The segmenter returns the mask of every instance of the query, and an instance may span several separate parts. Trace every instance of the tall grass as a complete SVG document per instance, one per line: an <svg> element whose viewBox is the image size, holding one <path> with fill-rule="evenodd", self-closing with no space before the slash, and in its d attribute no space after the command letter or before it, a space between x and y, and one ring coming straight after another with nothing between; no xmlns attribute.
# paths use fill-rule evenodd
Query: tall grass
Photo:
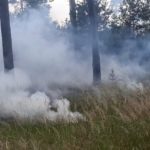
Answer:
<svg viewBox="0 0 150 150"><path fill-rule="evenodd" d="M35 122L25 122L23 123L16 121L11 122L1 121L0 126L0 150L64 150L150 150L150 88L145 88L142 92L138 89L134 91L129 90L125 88L123 89L116 86L108 86L108 85L98 89L75 90L75 92L70 94L65 95L71 102L71 109L74 111L78 111L82 113L86 118L86 120L82 120L75 123L67 123L59 121L54 123L50 122L39 123Z"/></svg>

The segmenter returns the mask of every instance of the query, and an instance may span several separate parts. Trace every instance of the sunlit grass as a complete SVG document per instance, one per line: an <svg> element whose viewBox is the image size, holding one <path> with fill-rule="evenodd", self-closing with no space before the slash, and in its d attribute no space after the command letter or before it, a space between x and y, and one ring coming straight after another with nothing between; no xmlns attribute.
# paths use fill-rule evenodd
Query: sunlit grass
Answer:
<svg viewBox="0 0 150 150"><path fill-rule="evenodd" d="M25 122L23 123L15 121L11 122L0 122L0 150L6 150L4 149L13 150L68 150L132 150L150 150L150 90L148 87L143 91L138 90L133 91L126 89L122 89L118 87L114 86L103 86L102 88L98 89L74 90L77 91L66 96L71 102L71 109L74 111L79 111L86 117L86 121L80 121L76 123L54 122L56 123L48 122L41 123L33 122Z"/></svg>

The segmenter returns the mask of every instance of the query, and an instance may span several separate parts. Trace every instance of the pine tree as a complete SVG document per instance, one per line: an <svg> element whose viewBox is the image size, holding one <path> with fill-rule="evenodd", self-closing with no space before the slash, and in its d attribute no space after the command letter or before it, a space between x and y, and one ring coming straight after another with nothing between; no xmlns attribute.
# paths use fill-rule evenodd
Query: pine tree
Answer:
<svg viewBox="0 0 150 150"><path fill-rule="evenodd" d="M97 26L96 16L95 9L94 0L87 0L88 8L88 12L90 23L91 34L92 44L92 51L93 67L93 83L95 84L99 84L101 80L101 70L100 61L99 46L98 41Z"/></svg>
<svg viewBox="0 0 150 150"><path fill-rule="evenodd" d="M75 0L69 0L70 8L70 18L71 24L74 30L76 30L77 26L77 18L76 9L76 5Z"/></svg>
<svg viewBox="0 0 150 150"><path fill-rule="evenodd" d="M6 71L9 70L13 69L14 67L13 57L12 44L11 33L10 22L9 13L8 0L1 0L0 3L0 8L1 28L2 36L3 50L4 66L4 67Z"/></svg>
<svg viewBox="0 0 150 150"><path fill-rule="evenodd" d="M143 35L150 31L150 1L148 0L124 0L122 5L120 9L121 11L123 25L130 29L132 31L137 35Z"/></svg>
<svg viewBox="0 0 150 150"><path fill-rule="evenodd" d="M111 8L108 0L95 0L94 2L95 14L97 22L97 26L99 31L103 30L110 26L110 18L112 14L112 10ZM89 21L88 10L88 5L87 0L83 0L85 1L78 3L76 8L77 10L77 23L80 30L85 30L86 32L89 28L89 23L90 25Z"/></svg>
<svg viewBox="0 0 150 150"><path fill-rule="evenodd" d="M77 19L76 8L76 4L75 0L69 0L70 10L70 18L71 26L72 36L72 40L73 46L75 50L79 50L79 48L77 38Z"/></svg>

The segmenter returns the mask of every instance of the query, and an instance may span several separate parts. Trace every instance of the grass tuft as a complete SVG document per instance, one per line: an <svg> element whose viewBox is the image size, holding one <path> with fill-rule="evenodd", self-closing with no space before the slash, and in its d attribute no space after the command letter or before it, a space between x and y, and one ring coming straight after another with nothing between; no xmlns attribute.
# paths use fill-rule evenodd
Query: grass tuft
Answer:
<svg viewBox="0 0 150 150"><path fill-rule="evenodd" d="M23 122L23 123L15 121L13 122L7 122L1 121L0 126L0 150L149 150L150 148L150 88L146 88L142 91L138 90L133 91L126 89L122 89L118 87L105 85L98 89L74 90L78 91L70 94L65 95L71 102L71 110L80 112L86 117L86 121L80 121L76 123L54 122L56 123L49 122L41 123Z"/></svg>

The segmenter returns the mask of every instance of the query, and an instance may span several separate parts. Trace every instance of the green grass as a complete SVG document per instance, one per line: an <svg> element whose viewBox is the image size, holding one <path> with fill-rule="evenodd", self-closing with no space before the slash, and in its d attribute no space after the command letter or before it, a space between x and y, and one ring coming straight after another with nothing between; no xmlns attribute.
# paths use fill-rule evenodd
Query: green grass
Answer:
<svg viewBox="0 0 150 150"><path fill-rule="evenodd" d="M71 103L71 109L74 111L79 111L87 117L86 121L80 121L76 123L67 123L63 122L51 123L52 122L39 123L33 122L35 123L27 122L22 123L17 121L11 122L0 122L0 150L6 150L4 149L13 150L149 150L150 148L150 90L148 87L142 92L138 90L136 91L122 90L117 87L104 87L98 91L93 90L89 89L75 92L67 96Z"/></svg>

